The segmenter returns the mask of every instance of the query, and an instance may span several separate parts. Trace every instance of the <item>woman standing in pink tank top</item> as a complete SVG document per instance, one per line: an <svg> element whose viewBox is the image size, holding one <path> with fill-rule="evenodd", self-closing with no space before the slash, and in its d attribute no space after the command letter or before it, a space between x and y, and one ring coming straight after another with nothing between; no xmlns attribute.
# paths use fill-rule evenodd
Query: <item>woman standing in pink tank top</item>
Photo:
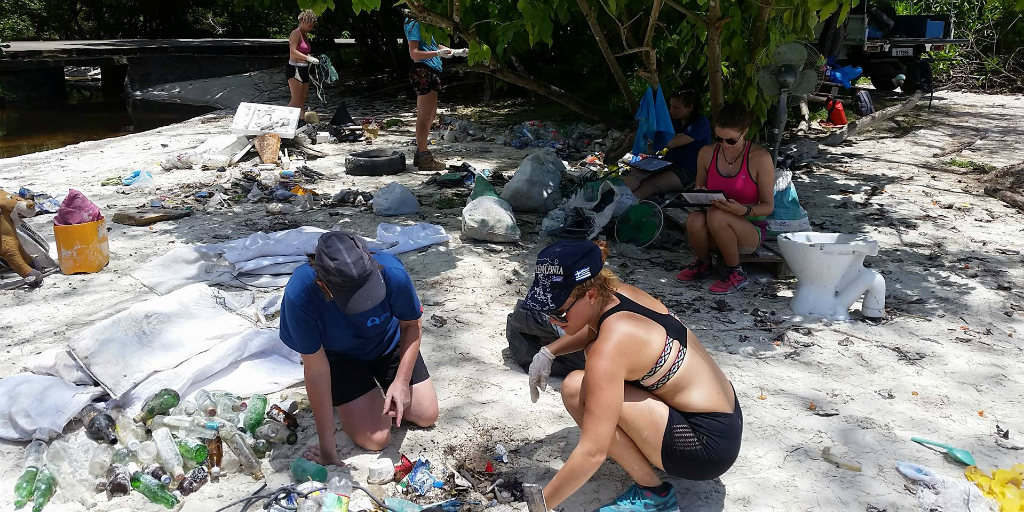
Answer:
<svg viewBox="0 0 1024 512"><path fill-rule="evenodd" d="M320 61L311 55L311 48L306 36L315 26L317 16L314 11L307 9L301 12L298 17L299 26L289 35L289 61L285 69L291 98L288 106L300 108L300 122L303 118L305 113L305 104L309 93L310 83L309 64L317 65Z"/></svg>
<svg viewBox="0 0 1024 512"><path fill-rule="evenodd" d="M717 144L704 147L698 155L696 189L721 190L728 200L715 202L707 211L692 212L686 221L688 238L697 258L677 275L677 280L684 282L694 281L712 274L709 251L714 248L721 253L727 268L726 275L710 286L709 291L714 294L730 294L746 286L748 281L739 261L740 254L753 254L765 240L767 230L764 218L774 210L774 166L771 156L767 151L745 139L751 120L749 112L738 104L725 104L714 117L713 139Z"/></svg>

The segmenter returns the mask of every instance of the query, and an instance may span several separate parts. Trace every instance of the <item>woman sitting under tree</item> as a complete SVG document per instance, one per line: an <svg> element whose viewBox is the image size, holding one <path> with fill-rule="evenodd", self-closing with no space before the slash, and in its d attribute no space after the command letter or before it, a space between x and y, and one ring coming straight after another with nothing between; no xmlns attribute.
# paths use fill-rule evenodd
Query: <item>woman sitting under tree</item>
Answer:
<svg viewBox="0 0 1024 512"><path fill-rule="evenodd" d="M773 212L775 178L773 161L769 152L745 139L751 122L751 116L746 109L736 104L726 104L714 117L714 139L718 144L702 148L698 157L698 172L695 188L721 191L727 200L715 201L707 210L690 213L686 223L688 238L697 258L677 275L676 279L683 282L695 281L711 274L710 249L716 249L721 253L727 268L725 276L710 286L709 291L714 294L730 294L746 286L749 279L739 263L740 254L754 254L764 242L767 234L766 216Z"/></svg>
<svg viewBox="0 0 1024 512"><path fill-rule="evenodd" d="M652 466L676 477L691 480L713 480L726 472L734 463L740 450L743 420L735 389L698 339L661 302L639 288L620 282L612 271L603 268L608 249L587 240L555 243L539 253L535 280L525 300L526 307L549 314L551 321L569 333L544 347L529 366L531 397L535 402L549 377L555 356L585 350L585 368L568 374L560 388L565 406L582 430L578 445L543 491L548 508L553 510L588 481L610 455L637 482L613 502L599 509L603 512L679 511L673 486L661 479Z"/></svg>

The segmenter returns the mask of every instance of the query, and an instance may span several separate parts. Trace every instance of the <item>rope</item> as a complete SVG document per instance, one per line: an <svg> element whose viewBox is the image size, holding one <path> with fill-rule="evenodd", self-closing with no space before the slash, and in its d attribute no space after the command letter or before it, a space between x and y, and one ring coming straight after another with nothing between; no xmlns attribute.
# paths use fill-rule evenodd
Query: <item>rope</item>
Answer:
<svg viewBox="0 0 1024 512"><path fill-rule="evenodd" d="M339 79L339 75L333 66L329 57L325 53L317 56L319 63L310 66L310 80L315 86L317 95L323 105L327 105L323 92L323 84L330 85Z"/></svg>
<svg viewBox="0 0 1024 512"><path fill-rule="evenodd" d="M318 487L303 493L297 492L297 484L291 484L278 488L272 492L263 494L256 494L231 502L213 512L223 512L239 505L244 505L241 511L246 511L254 505L262 501L269 502L261 508L268 509L272 504L284 510L297 510L297 507L288 504L287 500L293 494L304 499L316 492L326 491L326 486ZM386 505L368 490L360 485L353 483L353 489L360 490L368 495L371 500L380 508L392 512L400 512ZM257 492L265 488L264 484Z"/></svg>

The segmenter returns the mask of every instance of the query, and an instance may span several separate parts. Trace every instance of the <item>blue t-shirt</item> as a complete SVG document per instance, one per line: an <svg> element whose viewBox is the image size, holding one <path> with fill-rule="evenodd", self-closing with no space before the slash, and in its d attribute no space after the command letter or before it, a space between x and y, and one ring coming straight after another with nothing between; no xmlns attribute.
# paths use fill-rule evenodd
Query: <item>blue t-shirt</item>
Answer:
<svg viewBox="0 0 1024 512"><path fill-rule="evenodd" d="M684 126L681 121L673 119L673 125L676 134L685 134L694 139L691 143L670 149L664 157L686 170L694 171L697 167L697 160L700 149L707 145L711 144L711 128L709 120L702 114L695 113Z"/></svg>
<svg viewBox="0 0 1024 512"><path fill-rule="evenodd" d="M405 36L408 42L415 41L419 42L419 50L424 51L437 51L438 47L433 37L429 43L425 42L421 34L420 24L415 20L407 18L404 25ZM422 61L419 61L440 73L442 70L442 62L440 57L432 57Z"/></svg>
<svg viewBox="0 0 1024 512"><path fill-rule="evenodd" d="M280 337L287 346L302 354L313 354L323 347L330 357L338 357L369 362L391 352L398 346L400 338L399 321L418 320L422 314L422 308L410 277L399 260L389 254L373 254L374 259L383 267L380 271L387 289L386 298L378 305L363 313L348 316L332 301L327 299L315 282L315 273L308 263L297 268L286 286L281 309Z"/></svg>

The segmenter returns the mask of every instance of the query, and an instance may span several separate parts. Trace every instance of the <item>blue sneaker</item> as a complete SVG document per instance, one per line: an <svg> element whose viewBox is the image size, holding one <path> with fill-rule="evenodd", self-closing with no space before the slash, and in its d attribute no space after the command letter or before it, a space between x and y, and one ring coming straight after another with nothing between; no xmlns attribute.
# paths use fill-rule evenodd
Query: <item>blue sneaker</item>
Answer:
<svg viewBox="0 0 1024 512"><path fill-rule="evenodd" d="M660 496L648 490L642 488L637 484L633 484L613 502L600 508L597 512L676 512L680 510L676 499L674 487L668 484L669 492L664 496Z"/></svg>

